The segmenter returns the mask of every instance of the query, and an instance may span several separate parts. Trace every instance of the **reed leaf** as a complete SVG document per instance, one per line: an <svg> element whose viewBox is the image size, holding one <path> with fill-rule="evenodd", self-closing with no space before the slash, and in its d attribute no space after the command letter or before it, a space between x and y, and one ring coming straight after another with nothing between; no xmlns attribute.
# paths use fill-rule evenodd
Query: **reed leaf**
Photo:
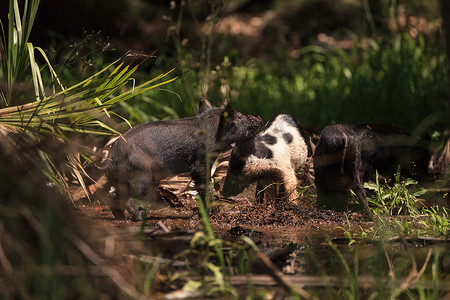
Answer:
<svg viewBox="0 0 450 300"><path fill-rule="evenodd" d="M0 109L0 123L4 125L23 129L32 130L39 126L40 133L45 133L49 134L54 133L55 126L64 131L95 134L108 134L103 130L107 129L110 133L117 133L112 129L96 119L105 115L107 109L120 102L128 100L135 96L175 80L177 76L158 82L156 78L162 79L172 73L176 69L174 68L136 87L134 91L130 89L117 95L113 95L122 89L125 85L131 81L131 76L138 66L133 67L130 71L130 66L120 63L109 76L101 77L110 67L118 63L118 60L96 74L75 85L44 99L35 101L31 103Z"/></svg>
<svg viewBox="0 0 450 300"><path fill-rule="evenodd" d="M48 139L60 144L59 151L65 153L63 160L54 157L55 151L44 146L40 148L37 156L29 159L40 161L41 170L51 182L55 183L68 197L73 198L68 189L67 177L62 170L68 170L79 183L89 198L88 190L83 178L90 177L83 168L81 157L87 157L90 150L86 147L78 146L75 153L69 146L74 134L92 135L107 135L119 133L99 119L105 116L112 117L108 112L109 108L117 103L128 100L135 96L175 80L176 76L169 79L164 79L173 72L175 67L143 83L136 88L123 89L133 80L132 76L140 64L151 56L127 54L86 79L68 88L64 87L50 63L49 59L41 48L33 46L28 40L40 0L26 0L23 7L23 12L21 16L17 0L9 0L8 28L6 32L3 24L1 24L2 42L1 52L0 77L4 82L5 88L0 91L0 121L1 135L5 136L10 133L22 135L19 139L30 141L38 144ZM46 91L41 74L41 68L35 60L35 52L39 54L45 61L53 81L52 95L46 95ZM15 91L15 86L20 83L26 85L29 81L34 93L34 99L27 100L28 95L20 97ZM131 58L133 62L140 58L145 58L139 63L125 63L125 58ZM60 90L55 87L55 82Z"/></svg>
<svg viewBox="0 0 450 300"><path fill-rule="evenodd" d="M2 32L2 41L3 45L2 50L1 69L2 77L6 82L6 86L5 90L0 91L0 106L9 106L13 104L13 87L14 83L23 81L27 74L30 65L30 55L28 41L35 18L36 13L41 0L26 0L24 4L24 11L21 18L18 2L17 0L10 0L8 14L8 31L6 36L3 23L1 24ZM34 58L31 61L34 62Z"/></svg>

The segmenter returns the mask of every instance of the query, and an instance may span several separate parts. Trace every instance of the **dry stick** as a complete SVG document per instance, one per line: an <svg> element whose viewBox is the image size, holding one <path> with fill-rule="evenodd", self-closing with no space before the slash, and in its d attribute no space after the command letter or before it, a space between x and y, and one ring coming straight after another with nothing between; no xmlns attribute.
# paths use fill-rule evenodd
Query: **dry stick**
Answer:
<svg viewBox="0 0 450 300"><path fill-rule="evenodd" d="M388 275L393 279L391 280L395 280L395 276L394 269L392 262L390 259L388 254L384 243L382 244L385 255L388 263L389 269L389 273Z"/></svg>
<svg viewBox="0 0 450 300"><path fill-rule="evenodd" d="M160 221L156 224L166 233L171 232L171 231L163 221Z"/></svg>
<svg viewBox="0 0 450 300"><path fill-rule="evenodd" d="M412 262L411 271L407 278L403 281L399 288L398 288L394 291L393 296L394 298L401 293L401 292L409 287L411 283L415 283L421 276L425 270L426 267L431 256L432 249L429 249L426 260L425 260L424 264L421 269L420 272L417 272L417 264L415 259L408 247L406 240L403 237L402 240L404 246L411 258Z"/></svg>
<svg viewBox="0 0 450 300"><path fill-rule="evenodd" d="M402 242L404 246L404 247L410 256L411 258L412 264L410 273L406 278L400 285L398 288L394 289L393 293L391 295L391 299L395 299L401 292L408 288L411 282L413 282L414 278L417 278L417 266L416 261L413 255L412 255L404 238L402 238Z"/></svg>
<svg viewBox="0 0 450 300"><path fill-rule="evenodd" d="M317 287L331 287L346 288L350 286L350 283L348 279L337 276L326 276L321 275L317 276L313 275L297 275L288 277L289 283L296 287L308 287L312 288ZM250 281L253 286L263 286L267 287L280 286L279 282L275 280L273 276L264 274L265 275L234 275L230 276L229 281L232 286L247 286ZM380 283L388 287L389 284L394 285L389 278L375 278L372 276L359 275L358 278L358 284L361 289L375 289L379 287ZM196 276L184 276L183 280L187 282L188 280L199 281L204 279L209 280L209 278L198 275ZM443 282L439 287L439 291L446 292L450 291L450 283ZM422 288L430 290L435 287L431 284L423 281ZM414 282L410 282L408 289L417 290L418 288Z"/></svg>
<svg viewBox="0 0 450 300"><path fill-rule="evenodd" d="M418 278L419 280L420 278L424 272L431 256L432 250L433 249L429 249L426 259L421 269L417 275L416 279L413 280L413 283L417 282Z"/></svg>
<svg viewBox="0 0 450 300"><path fill-rule="evenodd" d="M408 253L410 257L412 262L411 271L410 276L409 274L408 278L413 277L417 275L417 263L414 256L412 254L409 248L409 246L404 237L402 237L401 240L403 244L404 247Z"/></svg>
<svg viewBox="0 0 450 300"><path fill-rule="evenodd" d="M268 256L262 253L257 253L256 260L257 264L261 266L280 286L290 293L294 292L302 297L307 299L311 299L311 295L305 290L301 288L294 286L282 273L276 266L268 257Z"/></svg>
<svg viewBox="0 0 450 300"><path fill-rule="evenodd" d="M107 262L94 251L87 243L77 236L73 235L72 238L73 242L78 248L90 261L96 265L96 267L109 277L124 294L134 299L140 299L144 296L138 292L133 286L127 283L116 269L107 265Z"/></svg>
<svg viewBox="0 0 450 300"><path fill-rule="evenodd" d="M173 267L186 267L186 263L183 261L172 259L166 259L164 258L145 255L141 255L123 254L122 256L131 260L145 263L150 264L160 263L161 264L167 264Z"/></svg>

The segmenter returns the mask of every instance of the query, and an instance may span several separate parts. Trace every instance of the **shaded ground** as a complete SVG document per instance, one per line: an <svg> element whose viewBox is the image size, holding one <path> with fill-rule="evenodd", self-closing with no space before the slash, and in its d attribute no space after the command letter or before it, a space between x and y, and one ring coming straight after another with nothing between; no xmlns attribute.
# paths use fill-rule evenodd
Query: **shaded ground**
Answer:
<svg viewBox="0 0 450 300"><path fill-rule="evenodd" d="M329 238L338 238L345 237L344 231L338 227L348 226L358 228L371 225L371 223L365 222L361 214L352 211L342 212L323 210L317 210L314 205L315 198L313 188L306 188L301 192L305 195L298 199L296 205L289 204L287 200L283 198L275 199L267 203L258 203L255 198L255 186L253 183L242 193L229 201L222 201L215 198L217 205L215 211L209 218L216 234L225 239L230 240L239 238L243 234L247 234L252 230L262 233L251 237L261 244L269 244L274 247L288 243L296 243L303 245L313 240L318 243L327 242ZM184 175L180 175L166 180L161 185L161 192L175 207L169 207L161 209L148 210L147 219L145 223L145 228L159 228L158 223L162 222L166 225L168 230L199 230L202 226L199 218L194 188L190 178ZM131 222L127 214L127 221L116 221L107 204L107 198L97 199L94 197L90 202L84 198L77 202L77 207L88 220L94 224L101 224L110 227L141 227L141 222ZM216 189L220 187L226 174L229 152L218 159L218 163L213 169L213 179ZM311 186L313 181L311 176L303 176L300 181L302 186ZM102 177L97 186L91 188L91 192L100 187L106 181ZM82 191L78 189L77 193L82 198Z"/></svg>
<svg viewBox="0 0 450 300"><path fill-rule="evenodd" d="M209 219L216 236L224 241L222 250L232 269L250 259L237 260L242 250L251 252L251 246L242 240L242 236L249 236L259 250L252 264L247 266L251 271L245 271L247 276L237 275L233 272L228 280L240 295L248 295L248 281L250 277L253 286L260 290L273 292L276 299L290 295L292 286L306 298L311 294L320 296L325 287L332 287L339 291L344 287L349 288L354 279L367 296L389 287L386 298L400 286L415 291L418 282L428 289L433 289L423 277L429 278L435 265L441 272L434 287L440 293L449 293L450 253L445 239L415 236L401 233L399 224L408 224L410 230L421 222L420 217L413 220L410 216L391 216L382 226L376 222L366 222L361 213L350 210L343 212L319 210L314 206L315 194L311 172L300 178L299 197L296 204L290 204L283 197L262 203L257 202L255 195L255 185L251 185L241 194L231 199L220 200ZM162 277L154 283L156 289L168 297L174 296L184 298L206 296L197 289L193 294L184 295L183 287L190 280L204 282L198 275L211 273L207 266L210 262L219 265L212 246L193 245L194 236L204 228L199 217L193 184L188 176L181 175L163 181L159 190L172 206L160 209L148 209L145 222L131 222L126 212L127 221L116 221L105 199L94 195L90 201L82 197L82 192L80 188L74 190L76 210L81 217L81 223L87 230L98 229L100 245L107 257L114 259L131 271L136 262L152 266L161 264L157 275ZM227 169L228 152L213 167L213 179L215 190L219 190ZM106 179L101 178L97 185L89 187L92 192L101 188ZM181 272L187 273L167 284L168 278ZM325 298L333 296L335 291L326 290ZM352 271L359 275L352 279Z"/></svg>
<svg viewBox="0 0 450 300"><path fill-rule="evenodd" d="M249 236L260 250L247 276L232 275L228 280L240 295L248 295L248 278L258 290L271 291L274 299L280 299L291 294L292 286L306 298L323 293L325 298L335 295L322 287L334 287L339 291L344 287L349 288L353 279L364 292L363 296L369 296L381 286L384 291L388 285L390 293L399 285L412 290L417 289L417 282L429 289L434 288L421 278L424 273L431 274L432 263L437 264L444 277L437 279L435 287L440 293L450 293L450 253L445 240L422 237L413 238L393 236L382 242L372 238L364 237L363 233L373 231L377 224L365 221L360 213L352 211L338 212L316 209L314 205L314 191L299 188L303 195L294 206L282 198L266 203L258 203L255 198L254 185L230 201L219 201L214 213L209 218L216 236L224 240L223 251L226 256L236 258L233 248L236 243L250 250L250 246L240 241L242 236ZM131 222L128 215L126 221L116 221L105 200L93 198L90 202L85 199L76 200L76 210L81 217L81 223L87 230L98 229L100 243L107 257L113 258L130 271L136 262L152 265L161 264L153 287L168 298L172 296L184 298L206 296L197 290L187 295L182 289L189 280L203 281L196 274L210 273L205 265L211 262L217 264L216 257L206 250L191 245L195 233L204 229L199 217L193 188L188 176L177 176L162 183L161 191L175 207L148 210L146 222ZM225 175L227 164L221 162L213 172L216 190ZM167 283L172 273L183 272L187 274ZM412 220L406 216L395 216L401 222ZM353 246L349 247L349 233L354 237ZM303 187L313 181L303 178ZM357 277L352 279L351 271L355 269ZM433 255L438 255L438 260L432 260ZM239 263L234 261L230 263L234 266ZM104 182L102 178L97 188Z"/></svg>
<svg viewBox="0 0 450 300"><path fill-rule="evenodd" d="M267 259L274 264L269 269L259 256L252 267L251 276L252 283L256 288L271 291L277 300L290 294L290 285L298 288L301 292L306 288L304 297L308 298L309 292L319 296L324 286L341 288L351 286L351 280L336 251L340 252L350 270L359 269L358 284L368 295L379 287L381 281L394 290L396 282L388 275L392 261L402 284L411 289L415 290L417 280L425 270L431 271L431 254L440 253L441 257L438 263L441 272L450 274L450 255L445 240L428 238L409 238L394 237L380 247L380 243L374 240L361 238L351 247L348 246L349 240L344 229L348 232L360 232L374 226L374 222L366 222L360 213L350 211L344 212L316 210L311 199L299 200L299 205L289 206L282 200L271 205L254 204L254 199L239 196L235 203L220 203L217 212L209 218L216 235L226 241L235 242L243 236L250 236L262 253L263 258ZM116 256L121 261L126 258L152 264L157 261L167 267L159 270L162 282L173 272L179 272L202 266L202 254L196 252L189 254L186 250L192 249L191 241L195 233L203 227L197 214L197 205L192 196L184 194L178 198L184 207L149 210L144 228L140 222L116 221L107 205L96 203L80 203L77 209L82 215L83 224L100 228L107 231L104 236L105 254L111 257ZM187 280L199 280L194 274L174 281L169 287L160 282L157 288L168 296L182 294L182 288ZM234 275L228 280L240 295L247 295L249 277ZM450 292L450 279L447 274L436 287L442 292L446 293ZM284 275L280 281L270 272L274 271ZM231 251L231 246L225 244L224 253ZM204 295L193 294L188 297L203 297ZM429 284L421 279L420 284ZM379 280L371 275L378 274ZM329 246L330 239L334 246Z"/></svg>
<svg viewBox="0 0 450 300"><path fill-rule="evenodd" d="M361 214L349 211L345 213L315 209L311 202L303 205L283 207L284 202L274 207L251 204L247 199L239 199L236 204L219 203L219 211L209 218L216 233L224 238L232 239L240 236L253 229L264 234L257 237L263 243L269 242L280 245L287 242L304 243L311 239L327 241L327 236L334 237L344 237L343 231L337 227L347 225L347 220L356 226L363 226L371 223L364 222ZM186 207L180 208L166 208L155 210L149 210L145 226L149 228L158 227L158 223L162 221L171 231L178 230L196 230L202 228L196 209L196 203L194 199L185 199ZM142 222L122 221L117 221L107 205L95 202L79 204L77 208L88 222L94 225L102 225L113 228L134 227L140 227Z"/></svg>

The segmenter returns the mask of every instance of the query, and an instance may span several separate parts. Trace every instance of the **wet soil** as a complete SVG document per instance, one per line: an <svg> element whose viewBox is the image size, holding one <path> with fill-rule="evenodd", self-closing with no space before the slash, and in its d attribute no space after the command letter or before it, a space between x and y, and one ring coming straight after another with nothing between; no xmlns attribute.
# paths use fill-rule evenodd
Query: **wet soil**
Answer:
<svg viewBox="0 0 450 300"><path fill-rule="evenodd" d="M283 197L260 203L255 199L255 187L250 186L244 193L225 201L215 198L215 206L209 219L216 236L225 241L223 250L226 255L232 248L231 244L248 235L262 253L274 264L275 272L279 271L287 277L283 279L297 287L307 286L309 290L320 294L324 286L334 286L339 288L346 285L345 281L349 274L345 273L345 263L351 269L358 268L360 285L372 289L379 285L372 275L377 273L381 279L389 283L390 261L403 268L396 272L405 277L415 268L430 265L430 253L441 253L439 265L443 274L450 274L450 252L445 241L441 239L394 237L383 243L362 237L361 233L374 228L376 224L366 221L361 213L351 210L340 212L328 210L318 210L314 204L314 196L299 198L296 203L290 203ZM91 197L91 201L83 198L81 188L74 188L74 194L80 195L75 202L75 211L80 217L80 224L90 231L97 233L99 243L104 250L104 255L114 259L130 271L136 260L151 263L155 261L170 267L159 271L160 280L155 281L159 291L167 294L180 292L189 276L168 286L164 282L171 272L191 270L202 264L202 257L197 254L191 257L188 250L192 248L192 241L195 233L202 230L204 226L200 219L196 200L190 179L184 176L178 176L162 183L160 192L164 194L170 206L158 209L148 208L144 222L131 222L127 213L125 221L116 221L105 198ZM276 291L276 295L288 296L291 288L284 287L257 259L251 268L253 285L267 291ZM240 294L246 294L248 280L247 276L231 276L230 281ZM348 232L361 237L349 248ZM94 187L90 186L91 192L101 188L102 180ZM450 285L442 284L441 290L450 291ZM446 275L442 282L450 282L450 278Z"/></svg>
<svg viewBox="0 0 450 300"><path fill-rule="evenodd" d="M360 213L352 211L338 212L326 210L318 210L315 206L315 194L313 186L313 169L311 163L300 178L300 186L311 188L301 188L303 197L298 198L296 203L289 203L281 193L276 199L271 199L261 203L255 199L256 184L250 184L246 190L232 199L219 199L216 195L213 200L216 205L209 219L217 236L230 241L240 238L243 233L252 231L262 233L258 236L253 233L252 238L261 246L276 247L289 243L302 245L314 243L326 243L331 238L346 238L345 232L339 227L345 227L348 231L360 229L373 224L364 221L363 217ZM197 203L195 199L195 192L191 178L185 174L163 180L160 185L159 191L169 205L163 208L146 210L147 216L145 223L145 228L160 228L161 222L167 226L166 230L175 231L198 230L202 228L199 216ZM85 199L81 188L74 188L73 193L79 201L75 202L77 208L90 224L105 226L110 228L141 227L142 222L120 221L115 220L108 206L108 197L102 196L96 196L96 191L101 190L106 181L102 176L95 184L88 187L92 196L90 200ZM212 169L212 174L215 190L220 190L226 175L230 151L221 155Z"/></svg>
<svg viewBox="0 0 450 300"><path fill-rule="evenodd" d="M337 212L328 210L319 210L314 207L314 198L307 198L299 199L295 204L289 203L285 198L274 199L268 203L258 203L254 197L254 189L250 187L231 201L222 201L216 198L215 205L209 219L216 235L224 240L231 241L237 240L243 235L250 236L260 248L274 249L292 243L300 246L314 244L326 244L329 239L345 239L346 235L342 229L343 226L349 231L353 227L359 231L361 227L372 226L371 222L364 221L362 214L354 211ZM75 202L75 206L85 224L89 224L94 227L100 227L121 230L128 228L142 228L143 224L147 230L157 230L164 226L166 231L179 232L190 232L201 230L203 226L200 220L197 203L191 188L176 196L172 193L170 202L178 207L167 207L159 209L148 209L145 222L132 222L126 212L127 219L123 221L115 220L106 200L92 198L90 201L85 198ZM166 184L166 194L169 185L172 191L179 189L174 182L188 183L186 179L175 178L170 184Z"/></svg>

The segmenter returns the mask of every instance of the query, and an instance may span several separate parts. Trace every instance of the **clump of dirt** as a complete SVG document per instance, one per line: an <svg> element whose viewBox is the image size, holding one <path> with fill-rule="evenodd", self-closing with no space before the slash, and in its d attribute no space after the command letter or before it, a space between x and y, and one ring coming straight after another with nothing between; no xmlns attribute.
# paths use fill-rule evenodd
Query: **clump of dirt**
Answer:
<svg viewBox="0 0 450 300"><path fill-rule="evenodd" d="M225 205L221 207L219 212L210 217L212 222L218 223L223 222L228 223L232 226L242 225L253 226L286 226L295 228L305 226L308 221L327 222L333 222L338 223L347 222L347 219L354 221L363 221L361 214L348 211L346 212L337 212L329 210L319 210L314 207L314 202L308 199L299 199L297 204L290 203L284 199L278 199L269 204L258 204L252 199L245 198L237 201L236 205L232 207Z"/></svg>

